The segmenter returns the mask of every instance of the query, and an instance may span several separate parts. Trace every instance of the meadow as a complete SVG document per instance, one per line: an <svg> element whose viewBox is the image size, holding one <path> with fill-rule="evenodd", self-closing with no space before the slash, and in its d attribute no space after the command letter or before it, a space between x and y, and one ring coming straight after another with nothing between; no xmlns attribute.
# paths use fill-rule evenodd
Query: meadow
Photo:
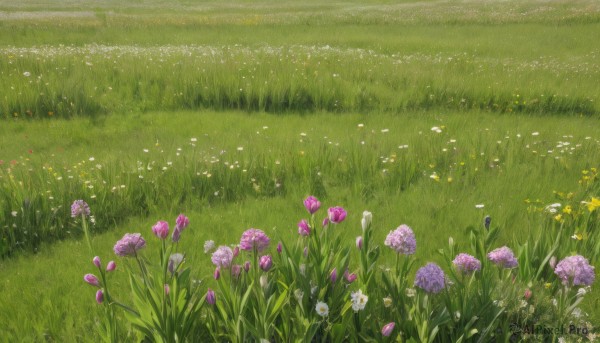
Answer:
<svg viewBox="0 0 600 343"><path fill-rule="evenodd" d="M469 247L487 215L491 218L497 244L511 246L522 265L516 274L526 287L542 294L561 289L552 271L536 272L547 264L545 244L561 243L553 252L584 254L593 266L599 267L600 243L598 211L592 205L600 195L599 54L600 7L595 1L505 2L346 2L342 3L246 1L228 2L159 1L131 2L100 1L90 10L82 1L0 1L0 279L0 341L98 341L103 312L81 277L92 263L81 222L71 216L71 203L79 198L89 203L91 243L100 257L118 261L110 288L127 298L129 261L109 257L114 244L125 232L141 232L148 241L147 257L164 252L148 238L157 219L172 221L181 212L191 219L179 249L186 252L186 265L201 287L217 288L209 255L202 249L206 240L231 245L248 227L262 228L273 240L292 246L296 239L299 219L306 213L301 202L311 194L330 206L342 206L349 212L338 238L350 246L361 231L361 218L365 210L373 212L372 243L382 246L387 234L403 223L413 228L418 245L413 261L418 265L433 262L443 264L450 250ZM582 319L595 333L600 322L598 290L594 287L581 303ZM127 341L141 338L132 326L124 325L118 339ZM350 268L363 258L358 248L349 252ZM378 268L393 262L388 255Z"/></svg>

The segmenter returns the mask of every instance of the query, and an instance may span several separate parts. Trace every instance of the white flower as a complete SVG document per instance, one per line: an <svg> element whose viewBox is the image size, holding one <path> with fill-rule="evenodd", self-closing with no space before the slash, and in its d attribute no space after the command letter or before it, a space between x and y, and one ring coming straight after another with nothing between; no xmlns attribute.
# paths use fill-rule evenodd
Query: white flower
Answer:
<svg viewBox="0 0 600 343"><path fill-rule="evenodd" d="M435 126L431 128L431 131L433 131L437 133L441 133L442 132L441 128L440 128L436 126Z"/></svg>
<svg viewBox="0 0 600 343"><path fill-rule="evenodd" d="M385 297L387 298L383 298L383 303L386 308L391 306L393 301L391 297Z"/></svg>
<svg viewBox="0 0 600 343"><path fill-rule="evenodd" d="M364 295L360 289L356 292L352 292L351 295L352 309L356 312L357 312L364 309L368 300L368 296Z"/></svg>
<svg viewBox="0 0 600 343"><path fill-rule="evenodd" d="M23 76L28 77L32 76L31 75L31 73L27 71L26 70L23 74Z"/></svg>
<svg viewBox="0 0 600 343"><path fill-rule="evenodd" d="M409 297L414 297L416 294L416 290L413 288L407 288L406 291L406 296Z"/></svg>
<svg viewBox="0 0 600 343"><path fill-rule="evenodd" d="M305 264L301 264L299 267L299 271L302 276L305 276L306 272L306 266Z"/></svg>
<svg viewBox="0 0 600 343"><path fill-rule="evenodd" d="M303 296L304 296L304 292L300 289L296 289L294 292L294 295L298 302L302 302Z"/></svg>
<svg viewBox="0 0 600 343"><path fill-rule="evenodd" d="M532 134L530 135L534 136L538 136L539 134L539 132L532 132Z"/></svg>
<svg viewBox="0 0 600 343"><path fill-rule="evenodd" d="M364 232L370 225L372 221L372 213L368 211L364 211L363 214L363 216L361 222L362 228Z"/></svg>
<svg viewBox="0 0 600 343"><path fill-rule="evenodd" d="M474 206L478 209L484 208L486 206L483 204L477 204Z"/></svg>
<svg viewBox="0 0 600 343"><path fill-rule="evenodd" d="M328 316L329 312L329 308L327 304L323 302L318 302L316 305L316 310L319 315L323 317L324 317Z"/></svg>
<svg viewBox="0 0 600 343"><path fill-rule="evenodd" d="M215 248L215 242L212 240L206 240L204 244L204 251L205 253L209 253L211 251Z"/></svg>
<svg viewBox="0 0 600 343"><path fill-rule="evenodd" d="M582 287L583 288L579 288L577 292L577 296L580 297L584 296L587 292L587 290L586 289Z"/></svg>
<svg viewBox="0 0 600 343"><path fill-rule="evenodd" d="M18 213L17 211L12 211L11 214L13 217L17 217Z"/></svg>
<svg viewBox="0 0 600 343"><path fill-rule="evenodd" d="M193 142L197 142L197 138L191 138L190 141Z"/></svg>

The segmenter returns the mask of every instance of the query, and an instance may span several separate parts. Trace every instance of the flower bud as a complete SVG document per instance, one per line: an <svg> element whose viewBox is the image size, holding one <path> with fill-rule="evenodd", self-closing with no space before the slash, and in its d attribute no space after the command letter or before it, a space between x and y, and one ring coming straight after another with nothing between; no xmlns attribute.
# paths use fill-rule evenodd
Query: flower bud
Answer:
<svg viewBox="0 0 600 343"><path fill-rule="evenodd" d="M96 300L98 304L101 304L103 302L104 298L104 294L102 290L100 288L96 293Z"/></svg>
<svg viewBox="0 0 600 343"><path fill-rule="evenodd" d="M358 236L356 239L356 247L360 250L362 249L363 245L363 238L362 236Z"/></svg>
<svg viewBox="0 0 600 343"><path fill-rule="evenodd" d="M189 220L185 215L181 214L177 217L176 222L176 227L180 229L182 232L189 224Z"/></svg>
<svg viewBox="0 0 600 343"><path fill-rule="evenodd" d="M526 289L524 293L524 297L527 301L528 300L530 299L532 295L532 291L530 289Z"/></svg>
<svg viewBox="0 0 600 343"><path fill-rule="evenodd" d="M259 266L261 269L262 270L266 272L270 270L272 266L273 265L271 256L269 255L263 255L265 256L261 256L259 260Z"/></svg>
<svg viewBox="0 0 600 343"><path fill-rule="evenodd" d="M107 265L106 270L108 272L114 271L116 267L116 263L115 262L111 260Z"/></svg>
<svg viewBox="0 0 600 343"><path fill-rule="evenodd" d="M237 257L238 256L240 251L240 247L239 246L235 246L233 250L233 258Z"/></svg>
<svg viewBox="0 0 600 343"><path fill-rule="evenodd" d="M249 270L251 266L251 265L250 261L245 261L244 266L243 264L243 268L245 272L249 272Z"/></svg>
<svg viewBox="0 0 600 343"><path fill-rule="evenodd" d="M261 275L259 279L260 285L263 289L267 287L268 285L268 280L267 275Z"/></svg>
<svg viewBox="0 0 600 343"><path fill-rule="evenodd" d="M218 266L215 270L213 275L215 280L219 280L220 276L220 269Z"/></svg>
<svg viewBox="0 0 600 343"><path fill-rule="evenodd" d="M304 219L302 219L298 224L298 234L302 236L309 236L310 234L310 228L307 221Z"/></svg>
<svg viewBox="0 0 600 343"><path fill-rule="evenodd" d="M206 295L206 302L210 305L214 305L216 302L216 296L213 290L209 288L208 289Z"/></svg>
<svg viewBox="0 0 600 343"><path fill-rule="evenodd" d="M331 283L335 283L337 280L337 268L335 268L331 271L330 275L330 279Z"/></svg>
<svg viewBox="0 0 600 343"><path fill-rule="evenodd" d="M281 254L282 252L282 244L283 243L279 242L276 249L278 254Z"/></svg>
<svg viewBox="0 0 600 343"><path fill-rule="evenodd" d="M91 285L98 287L100 287L100 283L98 279L95 275L91 274L88 274L84 275L84 281Z"/></svg>
<svg viewBox="0 0 600 343"><path fill-rule="evenodd" d="M489 229L491 222L491 217L488 215L487 215L484 220L484 227L487 229Z"/></svg>
<svg viewBox="0 0 600 343"><path fill-rule="evenodd" d="M241 272L242 266L238 264L236 264L231 266L231 274L234 278L238 278Z"/></svg>
<svg viewBox="0 0 600 343"><path fill-rule="evenodd" d="M321 204L316 197L312 196L310 196L304 200L304 205L307 210L311 215L315 213L320 208Z"/></svg>
<svg viewBox="0 0 600 343"><path fill-rule="evenodd" d="M557 261L557 258L554 256L552 256L549 261L549 266L553 269L555 269Z"/></svg>
<svg viewBox="0 0 600 343"><path fill-rule="evenodd" d="M168 237L169 233L169 226L167 222L165 221L158 221L152 228L152 230L155 235L156 236L161 239L165 239Z"/></svg>
<svg viewBox="0 0 600 343"><path fill-rule="evenodd" d="M170 286L167 284L164 285L164 289L165 295L167 295L168 296L170 292Z"/></svg>
<svg viewBox="0 0 600 343"><path fill-rule="evenodd" d="M364 231L371 225L372 219L372 213L368 211L364 211L363 214L363 216L361 220L361 223L363 231Z"/></svg>
<svg viewBox="0 0 600 343"><path fill-rule="evenodd" d="M390 336L395 327L395 323L393 322L391 322L383 326L381 332L383 336L388 337Z"/></svg>
<svg viewBox="0 0 600 343"><path fill-rule="evenodd" d="M345 273L344 272L344 277L348 283L352 283L353 282L357 279L357 275L354 273L349 273L347 269Z"/></svg>
<svg viewBox="0 0 600 343"><path fill-rule="evenodd" d="M93 259L93 263L96 267L101 268L101 262L99 256L95 256Z"/></svg>

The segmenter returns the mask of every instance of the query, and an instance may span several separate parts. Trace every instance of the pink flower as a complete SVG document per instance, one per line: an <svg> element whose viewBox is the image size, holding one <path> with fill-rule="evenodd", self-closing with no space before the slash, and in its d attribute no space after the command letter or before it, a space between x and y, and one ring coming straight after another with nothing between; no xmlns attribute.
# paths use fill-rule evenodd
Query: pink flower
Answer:
<svg viewBox="0 0 600 343"><path fill-rule="evenodd" d="M276 249L277 253L280 254L282 253L282 244L283 243L279 242Z"/></svg>
<svg viewBox="0 0 600 343"><path fill-rule="evenodd" d="M331 283L335 283L337 280L337 268L335 268L331 271L330 275L330 279Z"/></svg>
<svg viewBox="0 0 600 343"><path fill-rule="evenodd" d="M249 261L245 261L244 266L243 264L243 268L245 272L249 272L249 271L251 267L251 262Z"/></svg>
<svg viewBox="0 0 600 343"><path fill-rule="evenodd" d="M333 207L328 209L328 219L333 223L337 224L342 222L345 218L347 214L347 213L343 208L338 206L339 207Z"/></svg>
<svg viewBox="0 0 600 343"><path fill-rule="evenodd" d="M104 298L104 294L102 290L100 289L96 292L96 296L95 297L98 304L101 304L103 302Z"/></svg>
<svg viewBox="0 0 600 343"><path fill-rule="evenodd" d="M383 326L381 332L383 336L388 337L390 336L395 327L395 323L393 322L391 322Z"/></svg>
<svg viewBox="0 0 600 343"><path fill-rule="evenodd" d="M182 232L189 224L189 219L185 215L181 214L177 217L176 222L176 228L179 228Z"/></svg>
<svg viewBox="0 0 600 343"><path fill-rule="evenodd" d="M530 299L532 295L532 291L530 289L526 289L524 293L524 297L527 301L528 300Z"/></svg>
<svg viewBox="0 0 600 343"><path fill-rule="evenodd" d="M251 250L255 249L259 252L261 252L267 248L270 241L269 237L261 230L252 228L245 231L242 235L240 242L240 248L243 250Z"/></svg>
<svg viewBox="0 0 600 343"><path fill-rule="evenodd" d="M555 273L561 280L564 285L569 287L572 286L589 286L595 281L595 267L590 265L587 258L580 255L573 255L565 258L558 263L555 268Z"/></svg>
<svg viewBox="0 0 600 343"><path fill-rule="evenodd" d="M265 256L261 256L259 260L259 266L261 269L262 270L266 272L270 270L271 269L273 264L272 259L270 255L263 255Z"/></svg>
<svg viewBox="0 0 600 343"><path fill-rule="evenodd" d="M170 291L170 286L168 284L164 284L164 289L165 295L169 295Z"/></svg>
<svg viewBox="0 0 600 343"><path fill-rule="evenodd" d="M206 298L206 302L210 305L214 305L216 302L216 296L213 290L209 288L207 290Z"/></svg>
<svg viewBox="0 0 600 343"><path fill-rule="evenodd" d="M145 240L142 238L140 233L133 233L135 234L126 233L121 240L116 243L113 249L116 255L123 257L131 256L135 256L137 251L145 247Z"/></svg>
<svg viewBox="0 0 600 343"><path fill-rule="evenodd" d="M304 201L304 205L307 210L311 215L315 213L320 208L321 204L318 200L318 199L313 196L308 196Z"/></svg>
<svg viewBox="0 0 600 343"><path fill-rule="evenodd" d="M518 262L513 253L511 249L505 246L494 250L487 255L488 259L498 266L509 269L514 268L518 266Z"/></svg>
<svg viewBox="0 0 600 343"><path fill-rule="evenodd" d="M108 272L114 271L116 267L116 263L115 262L111 260L107 265L106 270Z"/></svg>
<svg viewBox="0 0 600 343"><path fill-rule="evenodd" d="M162 239L166 239L169 234L169 226L167 222L165 221L158 221L152 228L153 233L159 238Z"/></svg>
<svg viewBox="0 0 600 343"><path fill-rule="evenodd" d="M71 215L73 218L78 217L83 215L85 216L89 216L90 214L90 209L88 205L85 201L81 200L75 200L71 206Z"/></svg>
<svg viewBox="0 0 600 343"><path fill-rule="evenodd" d="M468 254L464 253L460 253L454 258L453 263L457 270L463 274L468 275L472 274L473 272L481 270L481 262L474 257Z"/></svg>
<svg viewBox="0 0 600 343"><path fill-rule="evenodd" d="M231 270L231 274L234 278L238 278L241 272L242 268L242 266L238 264L234 264L236 265L232 265Z"/></svg>
<svg viewBox="0 0 600 343"><path fill-rule="evenodd" d="M325 227L330 223L330 221L328 217L324 218L322 222L322 226Z"/></svg>
<svg viewBox="0 0 600 343"><path fill-rule="evenodd" d="M100 283L98 279L95 275L91 274L88 274L84 275L84 281L91 285L98 287L100 287Z"/></svg>
<svg viewBox="0 0 600 343"><path fill-rule="evenodd" d="M344 277L348 283L352 283L353 282L357 279L357 275L354 273L349 273L347 269L344 274Z"/></svg>
<svg viewBox="0 0 600 343"><path fill-rule="evenodd" d="M362 248L363 244L363 240L362 236L358 236L356 239L356 246L360 251Z"/></svg>
<svg viewBox="0 0 600 343"><path fill-rule="evenodd" d="M412 230L408 225L402 224L395 230L390 232L387 236L385 240L384 244L395 250L397 253L401 254L410 255L415 253L416 247L416 241L415 236Z"/></svg>
<svg viewBox="0 0 600 343"><path fill-rule="evenodd" d="M220 276L220 269L221 268L217 267L214 272L213 276L215 280L219 280Z"/></svg>
<svg viewBox="0 0 600 343"><path fill-rule="evenodd" d="M222 268L229 268L232 262L233 258L233 254L232 249L226 246L220 246L212 255L211 260L215 266Z"/></svg>
<svg viewBox="0 0 600 343"><path fill-rule="evenodd" d="M302 236L306 236L310 235L310 227L308 223L305 219L302 219L298 224L298 234Z"/></svg>
<svg viewBox="0 0 600 343"><path fill-rule="evenodd" d="M99 257L100 256L95 256L93 259L93 263L97 268L101 268L101 261Z"/></svg>

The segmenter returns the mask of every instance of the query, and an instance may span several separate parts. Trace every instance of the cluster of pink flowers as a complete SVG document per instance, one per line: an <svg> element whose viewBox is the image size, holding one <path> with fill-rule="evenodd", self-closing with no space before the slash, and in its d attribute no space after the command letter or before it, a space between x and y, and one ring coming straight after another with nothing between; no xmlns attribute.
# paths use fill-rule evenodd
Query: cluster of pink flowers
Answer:
<svg viewBox="0 0 600 343"><path fill-rule="evenodd" d="M588 286L592 284L595 279L594 266L590 265L587 259L580 255L575 255L564 258L557 264L554 270L555 274L559 277L564 285L569 286Z"/></svg>
<svg viewBox="0 0 600 343"><path fill-rule="evenodd" d="M387 236L385 240L384 244L395 250L397 252L401 254L410 255L415 253L416 247L416 241L415 236L411 228L403 224L395 230L390 232Z"/></svg>
<svg viewBox="0 0 600 343"><path fill-rule="evenodd" d="M75 200L71 206L71 215L73 218L78 217L82 215L89 216L91 212L89 207L87 203L83 200Z"/></svg>
<svg viewBox="0 0 600 343"><path fill-rule="evenodd" d="M243 250L251 250L255 249L259 252L261 252L267 248L270 241L269 237L261 230L252 228L245 231L242 235L239 246Z"/></svg>
<svg viewBox="0 0 600 343"><path fill-rule="evenodd" d="M494 250L487 255L489 260L498 266L509 269L517 267L518 263L511 249L505 246Z"/></svg>
<svg viewBox="0 0 600 343"><path fill-rule="evenodd" d="M468 254L464 253L459 253L453 261L453 263L458 271L463 274L469 275L476 271L481 270L481 262L476 258Z"/></svg>
<svg viewBox="0 0 600 343"><path fill-rule="evenodd" d="M137 251L144 248L146 244L140 233L136 233L130 234L131 233L126 233L121 240L117 241L113 249L115 254L122 257L126 257L135 256Z"/></svg>
<svg viewBox="0 0 600 343"><path fill-rule="evenodd" d="M230 268L233 258L233 252L231 248L226 246L219 246L216 250L212 255L211 260L216 267L221 268Z"/></svg>

